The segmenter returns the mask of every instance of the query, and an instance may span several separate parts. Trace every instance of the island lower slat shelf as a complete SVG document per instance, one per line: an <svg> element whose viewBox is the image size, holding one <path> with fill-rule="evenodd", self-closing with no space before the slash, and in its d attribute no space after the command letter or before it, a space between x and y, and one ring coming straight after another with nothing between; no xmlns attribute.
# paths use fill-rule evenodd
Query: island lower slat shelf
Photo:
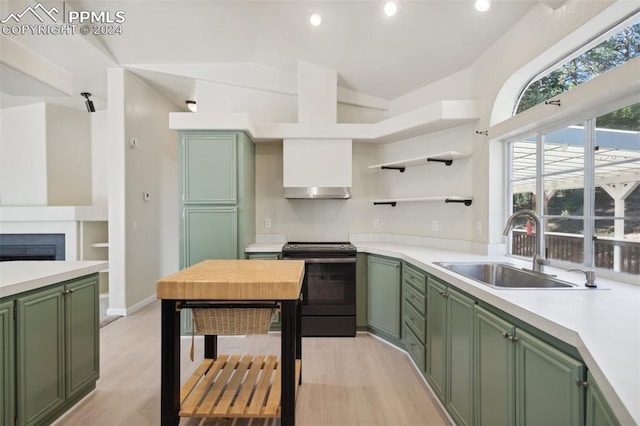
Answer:
<svg viewBox="0 0 640 426"><path fill-rule="evenodd" d="M280 358L275 355L221 355L216 359L204 359L181 388L179 417L220 418L275 418L281 415L280 399L281 401ZM295 370L295 379L298 384L301 368L301 361L296 359Z"/></svg>

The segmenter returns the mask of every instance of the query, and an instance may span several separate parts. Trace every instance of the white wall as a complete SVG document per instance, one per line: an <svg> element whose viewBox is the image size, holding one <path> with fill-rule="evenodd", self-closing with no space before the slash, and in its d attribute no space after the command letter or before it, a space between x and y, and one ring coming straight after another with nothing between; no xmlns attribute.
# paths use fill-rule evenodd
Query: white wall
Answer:
<svg viewBox="0 0 640 426"><path fill-rule="evenodd" d="M42 206L91 205L92 201L91 191L92 179L91 124L88 112L49 104L39 103L32 105L1 109L0 167L0 205L29 206Z"/></svg>
<svg viewBox="0 0 640 426"><path fill-rule="evenodd" d="M91 169L92 163L91 116L88 112L55 105L46 104L46 147L47 165L46 174L48 205L72 206L85 205L92 205L92 174Z"/></svg>
<svg viewBox="0 0 640 426"><path fill-rule="evenodd" d="M122 69L109 69L109 131L110 143L109 216L110 304L109 313L128 314L155 297L156 283L159 278L178 269L178 187L177 164L178 150L176 133L168 129L168 115L175 107L133 74ZM143 200L144 191L151 195L148 201ZM132 137L136 139L135 149L131 143Z"/></svg>
<svg viewBox="0 0 640 426"><path fill-rule="evenodd" d="M26 206L35 205L40 206L47 205L47 174L46 123L46 108L44 103L30 105L0 110L0 205L9 206Z"/></svg>

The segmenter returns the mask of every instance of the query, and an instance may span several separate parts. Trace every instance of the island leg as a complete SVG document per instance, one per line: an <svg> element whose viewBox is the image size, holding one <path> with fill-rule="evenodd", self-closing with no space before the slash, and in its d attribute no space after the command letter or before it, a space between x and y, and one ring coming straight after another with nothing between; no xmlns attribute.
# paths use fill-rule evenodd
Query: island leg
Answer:
<svg viewBox="0 0 640 426"><path fill-rule="evenodd" d="M297 301L295 300L286 300L282 302L282 322L281 345L281 386L282 390L281 395L281 426L295 426L295 361L297 353L296 345L297 341Z"/></svg>
<svg viewBox="0 0 640 426"><path fill-rule="evenodd" d="M204 335L204 358L211 359L217 359L217 335Z"/></svg>
<svg viewBox="0 0 640 426"><path fill-rule="evenodd" d="M161 426L174 426L179 424L180 388L180 313L176 308L176 300L162 300L161 323Z"/></svg>

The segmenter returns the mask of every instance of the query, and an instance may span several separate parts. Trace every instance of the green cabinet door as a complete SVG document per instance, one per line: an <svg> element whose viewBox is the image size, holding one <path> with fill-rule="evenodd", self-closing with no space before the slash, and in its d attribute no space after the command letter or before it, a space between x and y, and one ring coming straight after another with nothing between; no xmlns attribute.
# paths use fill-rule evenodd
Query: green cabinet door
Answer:
<svg viewBox="0 0 640 426"><path fill-rule="evenodd" d="M474 335L473 330L475 301L448 287L446 295L447 311L447 336L446 399L446 407L451 414L457 425L472 425L474 416L473 407L473 387Z"/></svg>
<svg viewBox="0 0 640 426"><path fill-rule="evenodd" d="M401 289L400 279L401 269L399 260L383 257L370 255L368 258L368 290L367 317L368 326L372 329L386 334L396 339L400 339L400 303Z"/></svg>
<svg viewBox="0 0 640 426"><path fill-rule="evenodd" d="M515 345L504 336L515 336L515 326L484 309L476 305L474 322L475 340L475 366L474 370L475 408L475 423L479 426L506 426L515 424L515 395L514 391L515 383Z"/></svg>
<svg viewBox="0 0 640 426"><path fill-rule="evenodd" d="M235 204L237 200L237 151L236 134L227 134L184 133L181 140L182 186L183 204Z"/></svg>
<svg viewBox="0 0 640 426"><path fill-rule="evenodd" d="M427 281L427 356L426 364L427 378L433 390L442 401L445 401L446 361L446 324L447 320L446 303L446 286L428 276Z"/></svg>
<svg viewBox="0 0 640 426"><path fill-rule="evenodd" d="M0 398L0 423L6 425L12 424L15 415L14 411L15 401L15 366L14 353L15 349L14 342L14 323L13 316L14 310L14 301L0 302L0 389L1 393Z"/></svg>
<svg viewBox="0 0 640 426"><path fill-rule="evenodd" d="M620 424L608 405L597 384L588 370L587 372L587 380L588 386L586 392L586 426L619 426Z"/></svg>
<svg viewBox="0 0 640 426"><path fill-rule="evenodd" d="M98 379L99 373L99 287L97 275L70 282L65 288L66 293L65 302L66 358L66 397L71 398L84 391L88 385Z"/></svg>
<svg viewBox="0 0 640 426"><path fill-rule="evenodd" d="M579 425L584 424L584 402L585 398L584 387L576 384L583 382L585 378L585 369L582 363L568 356L537 338L517 328L516 333L517 340L516 349L516 404L517 424L530 426L535 425Z"/></svg>
<svg viewBox="0 0 640 426"><path fill-rule="evenodd" d="M184 243L183 252L183 264L185 268L206 259L235 259L237 252L237 207L190 207L184 209L183 226Z"/></svg>
<svg viewBox="0 0 640 426"><path fill-rule="evenodd" d="M63 286L60 285L17 299L17 399L17 412L20 425L40 424L51 412L62 406L65 400L65 324Z"/></svg>

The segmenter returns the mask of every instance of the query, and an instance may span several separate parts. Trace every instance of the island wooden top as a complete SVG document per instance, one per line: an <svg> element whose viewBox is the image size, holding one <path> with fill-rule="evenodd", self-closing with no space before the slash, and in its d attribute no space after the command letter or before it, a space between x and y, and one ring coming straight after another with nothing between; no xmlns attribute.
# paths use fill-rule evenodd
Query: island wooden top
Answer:
<svg viewBox="0 0 640 426"><path fill-rule="evenodd" d="M175 300L294 300L299 298L304 274L304 261L300 260L206 260L160 279L157 283L157 298Z"/></svg>

